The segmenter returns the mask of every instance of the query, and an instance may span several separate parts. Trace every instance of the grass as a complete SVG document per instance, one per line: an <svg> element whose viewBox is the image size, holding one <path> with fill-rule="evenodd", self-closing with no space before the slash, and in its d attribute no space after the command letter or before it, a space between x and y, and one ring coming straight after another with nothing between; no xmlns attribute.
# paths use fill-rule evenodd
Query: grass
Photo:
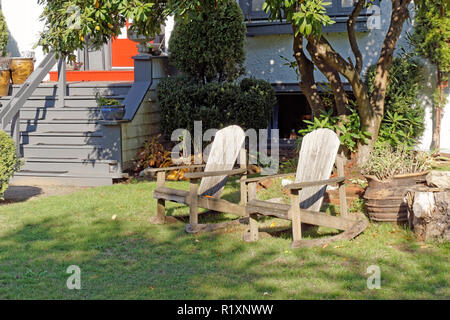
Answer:
<svg viewBox="0 0 450 320"><path fill-rule="evenodd" d="M69 195L48 197L15 204L0 205L0 299L449 299L449 244L429 243L418 243L410 231L391 225L371 225L361 236L350 242L340 242L321 248L290 250L290 232L271 238L264 238L256 243L241 242L242 229L213 234L190 235L185 233L183 222L167 225L151 225L148 221L155 211L155 201L152 197L155 182L138 182L83 190ZM81 267L81 290L68 290L65 284L69 275L65 271L71 264ZM381 270L381 290L369 290L366 285L368 275L365 270L371 265L378 265ZM172 215L188 214L188 207L170 202L167 212ZM236 200L239 196L236 184L230 184L225 191L225 198ZM275 183L270 189L261 193L263 197L282 195ZM334 230L314 229L307 236L327 235ZM170 182L169 186L188 189L186 182ZM276 219L264 223L282 225ZM229 215L221 215L218 220L230 219Z"/></svg>

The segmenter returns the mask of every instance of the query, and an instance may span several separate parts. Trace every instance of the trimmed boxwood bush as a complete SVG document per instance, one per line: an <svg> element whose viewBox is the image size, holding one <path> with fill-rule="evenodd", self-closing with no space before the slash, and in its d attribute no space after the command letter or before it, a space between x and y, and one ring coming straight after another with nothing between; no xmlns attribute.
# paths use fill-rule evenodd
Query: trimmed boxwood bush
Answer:
<svg viewBox="0 0 450 320"><path fill-rule="evenodd" d="M188 129L193 134L194 121L202 121L204 130L211 128L220 128L234 124L241 126L245 130L250 128L259 129L267 128L274 104L276 103L275 92L269 83L263 80L251 79L247 78L238 83L222 82L214 82L202 84L192 80L185 76L178 76L164 79L160 82L157 91L161 109L161 127L164 133L169 137L174 130L180 128Z"/></svg>
<svg viewBox="0 0 450 320"><path fill-rule="evenodd" d="M21 161L17 158L15 144L11 137L4 132L0 130L0 199L3 199L3 195L8 187L10 179L16 171L20 170Z"/></svg>
<svg viewBox="0 0 450 320"><path fill-rule="evenodd" d="M186 21L178 18L169 41L170 62L185 74L202 82L234 80L244 72L243 64L245 59L244 45L246 30L243 14L239 6L235 0L224 0L217 3L212 2L208 5L203 5L198 13L192 16Z"/></svg>

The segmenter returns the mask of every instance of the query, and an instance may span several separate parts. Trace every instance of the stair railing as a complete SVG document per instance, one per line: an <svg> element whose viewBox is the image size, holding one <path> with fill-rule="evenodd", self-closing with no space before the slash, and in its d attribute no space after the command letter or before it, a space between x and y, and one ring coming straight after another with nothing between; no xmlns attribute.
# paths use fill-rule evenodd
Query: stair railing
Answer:
<svg viewBox="0 0 450 320"><path fill-rule="evenodd" d="M11 136L13 137L18 155L20 155L20 110L28 99L50 71L56 63L56 58L54 53L49 53L34 71L27 79L16 93L12 95L10 100L0 109L0 129L5 130L10 122L11 124ZM62 86L62 88L58 88L58 105L64 105L64 97L66 89L65 80L65 65L62 58L58 67L59 79L58 87Z"/></svg>

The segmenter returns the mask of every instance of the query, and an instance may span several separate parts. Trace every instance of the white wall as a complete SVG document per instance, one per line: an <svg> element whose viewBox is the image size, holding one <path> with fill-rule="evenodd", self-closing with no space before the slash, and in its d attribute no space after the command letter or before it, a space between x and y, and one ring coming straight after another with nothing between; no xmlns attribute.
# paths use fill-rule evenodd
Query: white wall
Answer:
<svg viewBox="0 0 450 320"><path fill-rule="evenodd" d="M20 53L24 51L35 51L36 63L37 65L45 56L40 47L34 49L33 47L39 39L39 32L43 30L43 23L38 19L41 13L43 8L37 4L37 0L2 0L1 2L2 8L6 21L10 35L7 51L11 53L12 56L20 56Z"/></svg>
<svg viewBox="0 0 450 320"><path fill-rule="evenodd" d="M437 77L435 67L426 62L423 74L424 72L425 86L420 95L421 104L425 109L425 129L417 149L424 150L430 150L432 142L433 126L434 113L433 110L433 94L435 90ZM448 99L446 105L442 111L443 114L441 122L440 139L440 151L446 153L450 153L450 99ZM449 87L445 91L447 98L449 97Z"/></svg>

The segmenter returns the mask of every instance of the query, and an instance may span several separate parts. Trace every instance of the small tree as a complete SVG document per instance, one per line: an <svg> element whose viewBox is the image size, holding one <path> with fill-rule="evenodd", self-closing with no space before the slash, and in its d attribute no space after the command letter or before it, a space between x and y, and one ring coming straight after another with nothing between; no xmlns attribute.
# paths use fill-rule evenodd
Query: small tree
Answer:
<svg viewBox="0 0 450 320"><path fill-rule="evenodd" d="M76 50L85 48L87 39L89 39L89 45L94 48L98 48L120 33L121 28L126 24L127 20L134 20L131 29L139 34L147 36L152 36L160 31L161 24L164 23L166 17L163 13L167 0L70 0L38 0L38 3L45 6L41 17L45 26L38 42L45 52L53 51L59 55L71 57Z"/></svg>
<svg viewBox="0 0 450 320"><path fill-rule="evenodd" d="M377 138L381 122L384 115L386 90L388 82L389 69L392 63L394 50L401 33L404 21L409 17L408 6L412 0L392 0L392 7L390 24L383 42L376 68L372 94L368 93L361 74L363 63L363 57L358 45L355 28L357 18L364 8L372 5L372 0L354 0L353 11L348 15L347 26L347 34L350 46L354 56L353 60L345 58L335 50L322 33L322 27L334 23L326 13L325 7L331 3L320 0L266 0L263 8L272 20L285 18L292 26L294 39L293 44L294 55L301 77L299 84L307 99L315 116L319 115L325 108L318 91L314 77L314 71L315 67L325 75L329 82L334 95L335 103L339 113L344 113L347 100L340 76L346 78L352 87L361 121L361 128L368 131L371 135L367 145L359 141L357 162L360 166L366 161ZM306 52L308 52L311 58L307 57Z"/></svg>
<svg viewBox="0 0 450 320"><path fill-rule="evenodd" d="M432 137L432 148L439 150L440 146L440 137L442 110L445 105L445 101L444 90L448 83L448 74L450 71L450 18L449 5L448 1L440 0L424 0L415 2L415 28L412 37L412 41L418 54L427 59L436 67L437 74L436 93L434 98L435 112L435 124Z"/></svg>

